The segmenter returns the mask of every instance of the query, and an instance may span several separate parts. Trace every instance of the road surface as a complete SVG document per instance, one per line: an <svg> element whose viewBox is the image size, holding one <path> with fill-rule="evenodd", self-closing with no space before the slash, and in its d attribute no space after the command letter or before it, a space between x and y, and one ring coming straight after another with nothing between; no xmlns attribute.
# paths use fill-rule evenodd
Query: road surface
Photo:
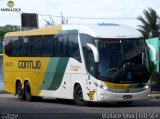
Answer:
<svg viewBox="0 0 160 119"><path fill-rule="evenodd" d="M104 119L102 118L109 119L121 119L122 117L126 119L135 119L133 118L141 119L160 119L160 100L158 99L153 99L149 101L140 101L135 103L131 106L127 107L120 107L119 105L112 103L97 103L91 104L88 106L83 106L83 107L75 105L73 101L58 101L55 99L46 99L32 102L20 101L16 98L18 97L13 95L7 94L0 94L0 111L1 115L0 119L9 116L13 116L19 119L20 118L26 118L24 119L31 118L31 117L37 119L46 118L52 119L57 118L61 119L62 118L68 119L66 118L75 119L81 119L85 118L94 119ZM140 116L144 117L145 118L140 118ZM116 114L118 115L113 115ZM117 116L119 115L120 117Z"/></svg>

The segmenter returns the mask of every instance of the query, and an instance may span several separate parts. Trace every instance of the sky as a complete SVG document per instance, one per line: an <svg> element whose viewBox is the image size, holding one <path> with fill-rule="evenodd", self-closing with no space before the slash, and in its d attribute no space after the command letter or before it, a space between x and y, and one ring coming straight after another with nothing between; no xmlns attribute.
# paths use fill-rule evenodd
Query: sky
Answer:
<svg viewBox="0 0 160 119"><path fill-rule="evenodd" d="M55 24L60 24L61 22L61 18L52 17L55 16L60 16L62 12L63 16L67 16L72 17L103 18L114 18L112 19L73 19L69 18L68 21L69 23L74 24L79 23L77 24L96 23L113 23L122 24L137 28L138 27L136 26L141 24L136 18L141 15L143 16L143 11L149 8L150 7L156 10L156 11L160 16L160 0L30 0L12 0L15 4L14 8L21 8L21 12L26 13L38 13L39 15L39 23L40 27L44 27L45 21L46 20L51 20L48 15L53 15L53 16L49 16L54 20ZM7 24L16 25L21 25L20 13L10 12L5 12L0 10L0 26L3 26ZM3 8L7 8L7 2L10 0L0 0L0 9ZM117 18L134 18L132 19L115 19ZM42 16L42 15L46 15L47 16Z"/></svg>

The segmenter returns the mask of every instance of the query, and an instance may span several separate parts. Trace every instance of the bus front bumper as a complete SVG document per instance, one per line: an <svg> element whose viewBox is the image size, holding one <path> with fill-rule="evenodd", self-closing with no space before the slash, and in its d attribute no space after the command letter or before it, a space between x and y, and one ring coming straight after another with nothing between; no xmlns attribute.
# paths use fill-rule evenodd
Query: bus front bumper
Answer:
<svg viewBox="0 0 160 119"><path fill-rule="evenodd" d="M98 100L96 101L101 102L115 102L132 101L145 100L149 99L149 95L151 91L150 87L149 89L139 92L133 93L118 93L112 92L105 90L99 90L98 96Z"/></svg>

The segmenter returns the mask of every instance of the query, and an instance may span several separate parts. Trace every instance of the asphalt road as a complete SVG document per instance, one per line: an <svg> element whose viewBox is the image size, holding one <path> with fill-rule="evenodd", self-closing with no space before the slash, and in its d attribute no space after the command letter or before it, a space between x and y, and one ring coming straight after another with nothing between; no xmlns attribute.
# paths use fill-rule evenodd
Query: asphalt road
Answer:
<svg viewBox="0 0 160 119"><path fill-rule="evenodd" d="M111 119L121 119L122 117L126 119L135 119L133 118L142 119L146 119L148 118L155 119L160 119L160 100L158 99L153 99L149 101L142 101L136 102L132 105L128 107L120 107L119 105L112 103L95 103L91 104L88 106L83 106L83 107L75 105L73 101L69 101L67 100L59 102L58 100L52 99L45 99L37 101L32 102L20 101L17 98L17 96L6 94L0 94L0 118L7 119L7 117L18 119L25 118L25 119L30 118L42 119L43 118L47 119L48 118L52 119L56 118L61 119L61 118L66 119L68 118L73 119L80 119L87 118L91 119L95 118L104 119L102 118ZM145 118L141 118L140 118L139 115L143 117ZM134 114L132 115L127 115L129 114ZM114 114L118 114L118 115L114 115ZM147 118L145 116L149 116ZM120 117L118 117L119 114ZM138 118L137 117L138 114Z"/></svg>

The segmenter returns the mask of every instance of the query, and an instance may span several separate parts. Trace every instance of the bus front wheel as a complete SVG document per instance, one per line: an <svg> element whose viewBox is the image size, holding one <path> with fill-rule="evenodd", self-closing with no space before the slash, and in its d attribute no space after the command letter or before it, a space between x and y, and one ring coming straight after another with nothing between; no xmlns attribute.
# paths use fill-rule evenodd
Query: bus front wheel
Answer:
<svg viewBox="0 0 160 119"><path fill-rule="evenodd" d="M20 81L19 81L16 86L16 92L18 96L19 101L20 100L24 100L25 99L24 92L24 88L23 90L22 85Z"/></svg>
<svg viewBox="0 0 160 119"><path fill-rule="evenodd" d="M31 92L30 83L28 82L26 82L25 87L25 97L27 101L32 101L32 97Z"/></svg>
<svg viewBox="0 0 160 119"><path fill-rule="evenodd" d="M82 89L80 85L77 85L74 89L74 101L77 105L82 106L84 106L88 104L88 102L84 101L83 98L83 94Z"/></svg>

